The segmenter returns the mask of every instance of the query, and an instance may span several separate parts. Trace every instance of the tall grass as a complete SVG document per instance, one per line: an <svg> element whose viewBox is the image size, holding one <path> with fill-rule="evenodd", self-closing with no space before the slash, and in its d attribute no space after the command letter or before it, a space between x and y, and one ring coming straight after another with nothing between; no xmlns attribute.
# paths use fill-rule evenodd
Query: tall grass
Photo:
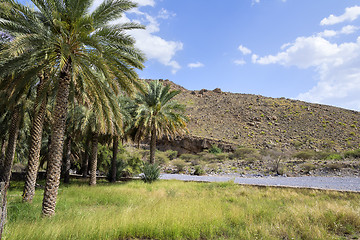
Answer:
<svg viewBox="0 0 360 240"><path fill-rule="evenodd" d="M102 183L93 188L81 183L60 187L56 216L50 219L40 217L42 192L38 190L33 204L21 204L21 186L15 187L9 193L9 217L4 239L141 239L299 239L339 239L343 237L351 237L358 238L360 230L360 194L312 190L264 188L239 186L232 183L187 183L176 181L161 181L149 184L138 181L121 184L113 184Z"/></svg>

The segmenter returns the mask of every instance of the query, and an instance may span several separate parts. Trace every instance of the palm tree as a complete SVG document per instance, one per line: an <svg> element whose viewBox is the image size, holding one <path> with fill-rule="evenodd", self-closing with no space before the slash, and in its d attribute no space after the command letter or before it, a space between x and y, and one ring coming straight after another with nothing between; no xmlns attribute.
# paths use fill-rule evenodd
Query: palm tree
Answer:
<svg viewBox="0 0 360 240"><path fill-rule="evenodd" d="M89 8L92 4L92 0L32 0L38 11L35 12L24 6L13 1L4 3L10 10L11 15L5 13L0 16L5 21L0 21L0 29L10 33L14 38L8 48L7 53L13 53L20 49L26 49L24 53L3 62L0 67L0 73L7 74L6 67L15 70L21 70L23 66L28 66L25 60L30 58L32 63L38 61L35 74L49 66L45 64L44 59L59 73L57 78L52 80L57 91L54 110L52 127L50 151L42 211L43 216L52 216L55 212L56 201L60 177L61 162L63 150L66 117L69 98L70 86L76 87L81 84L76 81L87 81L87 91L96 96L96 103L100 104L108 97L107 92L103 90L104 84L99 84L99 78L97 72L101 72L108 87L115 93L119 93L120 89L130 93L138 84L138 78L134 68L143 69L144 56L134 47L134 40L126 34L126 30L140 28L144 28L138 24L130 23L119 25L111 25L110 22L122 16L123 12L137 6L128 0L109 0L102 3L93 12L89 13ZM27 25L24 29L23 22L30 20L35 22L41 31L28 33ZM14 19L13 15L22 15Z"/></svg>
<svg viewBox="0 0 360 240"><path fill-rule="evenodd" d="M39 162L40 154L42 139L43 126L45 117L47 101L47 96L42 96L44 91L44 86L46 83L48 76L44 71L43 74L39 74L39 83L37 89L37 98L42 99L40 105L35 101L33 113L33 118L30 135L29 155L27 169L25 179L25 183L22 198L24 202L32 202L33 198L35 194L35 189L37 174L39 166Z"/></svg>
<svg viewBox="0 0 360 240"><path fill-rule="evenodd" d="M165 135L168 137L176 134L180 134L187 131L186 124L188 119L184 114L185 110L185 106L172 99L181 92L179 91L170 90L170 85L164 86L160 81L151 81L148 85L147 91L139 93L136 98L135 101L137 105L135 121L135 127L144 129L144 134L151 136L150 145L150 163L154 165L155 161L156 141L158 137Z"/></svg>

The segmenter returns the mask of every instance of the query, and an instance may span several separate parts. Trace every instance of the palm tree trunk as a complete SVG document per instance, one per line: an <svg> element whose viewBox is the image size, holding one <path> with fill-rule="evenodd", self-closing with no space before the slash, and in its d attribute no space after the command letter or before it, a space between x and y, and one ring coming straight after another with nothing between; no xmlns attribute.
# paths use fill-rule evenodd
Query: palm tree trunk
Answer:
<svg viewBox="0 0 360 240"><path fill-rule="evenodd" d="M47 97L44 98L38 111L37 110L37 104L35 104L34 109L34 117L30 133L30 138L29 157L26 175L25 180L25 184L22 197L23 202L32 202L33 198L35 194L35 187L38 169L39 167L39 162L41 146L42 138L43 127L47 101ZM40 77L40 82L37 89L38 98L43 89L45 82L45 77L44 75Z"/></svg>
<svg viewBox="0 0 360 240"><path fill-rule="evenodd" d="M4 162L5 155L6 149L6 141L5 136L2 140L1 150L0 157L0 172L3 172Z"/></svg>
<svg viewBox="0 0 360 240"><path fill-rule="evenodd" d="M153 164L155 163L155 159L156 145L156 130L155 123L156 122L152 121L151 128L151 133L150 150L150 163Z"/></svg>
<svg viewBox="0 0 360 240"><path fill-rule="evenodd" d="M89 158L89 149L88 145L90 144L86 143L86 147L83 160L82 165L83 171L82 169L83 178L86 178L88 174L88 170Z"/></svg>
<svg viewBox="0 0 360 240"><path fill-rule="evenodd" d="M2 194L1 192L2 202L2 206L0 206L2 209L2 213L0 217L0 239L1 239L5 223L7 199L7 191L9 186L11 174L11 170L15 154L16 147L19 130L20 120L20 110L18 106L13 110L12 117L9 132L9 136L7 148L5 157L4 162L4 166L0 176L0 182L5 182L5 184Z"/></svg>
<svg viewBox="0 0 360 240"><path fill-rule="evenodd" d="M92 139L91 156L90 176L90 183L89 181L90 186L92 186L96 185L96 178L97 164L97 160L98 142L98 135L97 133L93 133Z"/></svg>
<svg viewBox="0 0 360 240"><path fill-rule="evenodd" d="M47 164L49 157L50 152L51 138L51 132L48 136L47 148L47 152L45 154L43 158L41 158L40 162L40 166L38 167L43 168L44 168L45 161Z"/></svg>
<svg viewBox="0 0 360 240"><path fill-rule="evenodd" d="M19 131L20 119L20 109L17 105L17 107L15 107L12 114L9 132L9 135L7 148L3 164L3 170L0 174L0 182L5 182L6 185L8 185L10 181L11 171L12 166L15 155L15 153L17 141Z"/></svg>
<svg viewBox="0 0 360 240"><path fill-rule="evenodd" d="M66 153L64 157L63 168L64 166L64 183L69 183L70 181L70 172L71 164L70 160L71 154L71 145L72 141L70 136L69 135L66 141Z"/></svg>
<svg viewBox="0 0 360 240"><path fill-rule="evenodd" d="M111 165L111 182L116 182L116 170L117 172L116 165L117 159L118 147L119 143L118 138L117 136L114 136L113 141L113 155Z"/></svg>
<svg viewBox="0 0 360 240"><path fill-rule="evenodd" d="M64 140L64 136L66 123L68 103L69 92L70 88L71 74L71 59L69 59L63 68L60 73L58 90L56 98L55 108L53 120L51 138L51 142L48 162L47 169L47 176L46 181L43 201L42 208L42 216L52 216L55 212L56 200L58 192L58 188L60 183L60 176L62 159Z"/></svg>

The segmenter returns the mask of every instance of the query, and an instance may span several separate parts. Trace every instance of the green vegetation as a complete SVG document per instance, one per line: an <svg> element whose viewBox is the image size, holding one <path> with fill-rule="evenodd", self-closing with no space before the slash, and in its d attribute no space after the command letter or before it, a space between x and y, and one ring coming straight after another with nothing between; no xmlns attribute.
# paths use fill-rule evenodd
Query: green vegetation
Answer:
<svg viewBox="0 0 360 240"><path fill-rule="evenodd" d="M180 93L180 91L171 90L169 85L164 86L160 81L152 81L146 85L146 91L139 91L135 99L136 107L135 121L134 126L138 129L137 134L144 136L150 136L150 163L155 163L156 142L159 137L166 136L173 136L187 132L186 123L189 119L185 114L185 105L181 104L174 100L174 97Z"/></svg>
<svg viewBox="0 0 360 240"><path fill-rule="evenodd" d="M220 148L216 145L212 145L210 149L209 148L209 153L217 154L222 152L221 148Z"/></svg>
<svg viewBox="0 0 360 240"><path fill-rule="evenodd" d="M194 175L201 176L199 175L204 175L205 173L205 172L200 165L199 165L195 166L195 168Z"/></svg>
<svg viewBox="0 0 360 240"><path fill-rule="evenodd" d="M344 153L344 157L347 158L356 158L356 159L360 158L360 149L358 149L356 150L347 151Z"/></svg>
<svg viewBox="0 0 360 240"><path fill-rule="evenodd" d="M360 195L355 193L347 193L313 190L263 188L239 186L230 182L226 183L186 183L175 181L159 181L150 185L139 181L123 184L114 184L100 183L95 187L91 188L84 183L78 182L74 184L60 187L57 209L57 214L50 220L39 215L41 207L41 196L37 193L32 204L21 204L21 185L9 192L9 220L5 233L5 239L47 239L192 239L334 239L351 238L356 239L360 237Z"/></svg>
<svg viewBox="0 0 360 240"><path fill-rule="evenodd" d="M158 165L156 164L145 163L141 170L142 170L143 174L141 177L142 180L146 183L151 183L159 179L160 175L160 169Z"/></svg>

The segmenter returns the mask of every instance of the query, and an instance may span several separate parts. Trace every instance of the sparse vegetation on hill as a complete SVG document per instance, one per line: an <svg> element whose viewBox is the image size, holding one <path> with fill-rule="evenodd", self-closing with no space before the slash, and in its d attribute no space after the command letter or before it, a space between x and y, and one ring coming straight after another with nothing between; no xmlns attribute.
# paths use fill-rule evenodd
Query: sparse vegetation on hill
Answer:
<svg viewBox="0 0 360 240"><path fill-rule="evenodd" d="M238 146L244 146L256 148L267 148L309 150L320 150L339 151L359 148L360 136L357 131L360 126L360 112L325 105L315 104L283 98L272 98L255 95L223 92L219 89L211 90L190 91L165 79L164 83L183 91L176 97L181 102L187 105L187 113L190 119L188 126L191 136L220 140Z"/></svg>

